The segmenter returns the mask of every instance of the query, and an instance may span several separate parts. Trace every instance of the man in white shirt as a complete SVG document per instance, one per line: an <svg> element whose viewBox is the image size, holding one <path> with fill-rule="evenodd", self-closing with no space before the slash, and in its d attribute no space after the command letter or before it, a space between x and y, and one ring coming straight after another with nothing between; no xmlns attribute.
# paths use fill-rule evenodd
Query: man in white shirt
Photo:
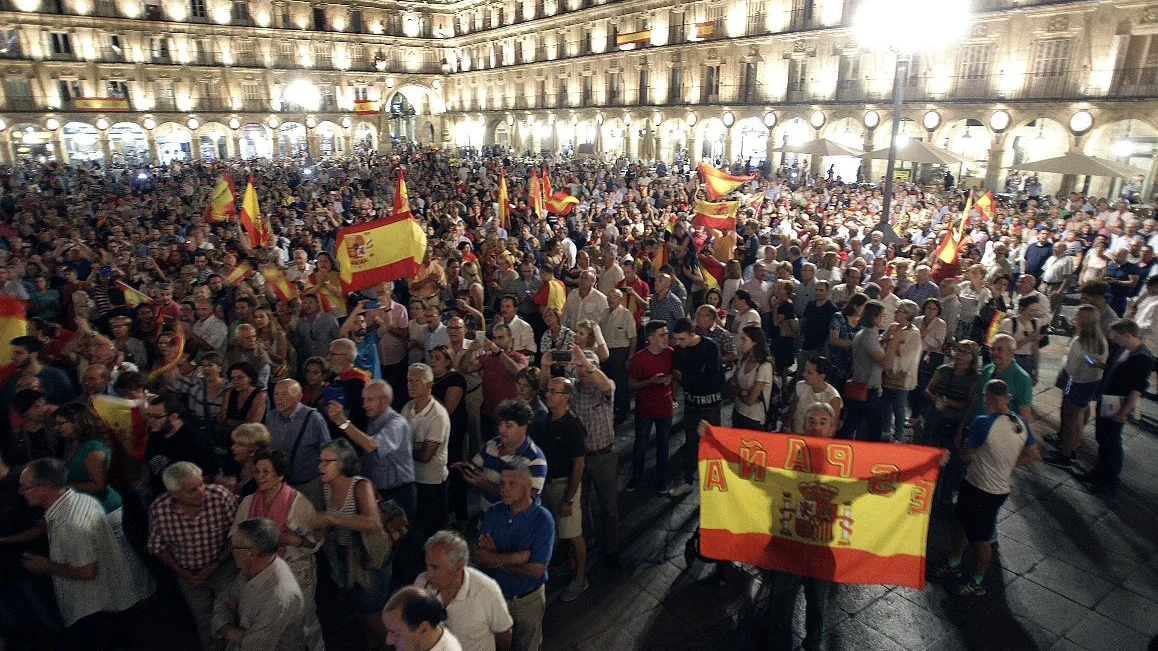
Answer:
<svg viewBox="0 0 1158 651"><path fill-rule="evenodd" d="M605 294L594 288L596 281L596 274L592 269L586 269L579 275L579 289L568 294L564 309L564 325L572 330L576 329L579 322L585 320L591 320L598 323L609 308Z"/></svg>
<svg viewBox="0 0 1158 651"><path fill-rule="evenodd" d="M411 400L403 407L402 415L410 425L413 438L413 453L417 494L417 518L420 531L428 534L438 531L447 524L447 500L448 458L450 427L449 415L444 406L432 397L434 375L430 366L419 363L410 366L407 378L407 387Z"/></svg>
<svg viewBox="0 0 1158 651"><path fill-rule="evenodd" d="M306 646L303 626L304 600L298 583L286 562L278 556L280 534L277 525L268 518L254 518L241 521L236 526L230 542L233 559L241 571L226 592L218 596L214 604L213 629L228 642L227 651L245 651L260 649L268 651L299 651Z"/></svg>
<svg viewBox="0 0 1158 651"><path fill-rule="evenodd" d="M533 356L537 350L534 332L532 326L520 317L517 312L518 297L511 295L501 297L500 304L500 312L501 322L508 326L510 330L514 348L528 356Z"/></svg>
<svg viewBox="0 0 1158 651"><path fill-rule="evenodd" d="M602 253L602 269L598 277L598 290L606 296L613 289L623 280L624 276L623 270L616 260L615 250L613 246L607 246Z"/></svg>
<svg viewBox="0 0 1158 651"><path fill-rule="evenodd" d="M414 584L434 595L445 607L448 615L445 625L458 640L464 651L509 651L512 643L513 622L499 585L485 573L469 566L469 546L459 533L451 530L442 530L430 537L425 544L426 572L418 576Z"/></svg>
<svg viewBox="0 0 1158 651"><path fill-rule="evenodd" d="M197 319L192 329L194 335L216 352L223 353L228 334L228 325L214 314L214 307L211 301L204 300L195 302L195 310Z"/></svg>
<svg viewBox="0 0 1158 651"><path fill-rule="evenodd" d="M415 586L408 586L398 591L387 603L382 616L386 634L386 644L397 651L462 651L463 648L455 636L444 624L448 614L438 598Z"/></svg>
<svg viewBox="0 0 1158 651"><path fill-rule="evenodd" d="M313 265L308 260L308 255L306 251L299 248L294 251L293 256L293 263L286 269L286 277L291 283L308 280L309 276L313 273L314 269Z"/></svg>
<svg viewBox="0 0 1158 651"><path fill-rule="evenodd" d="M1042 268L1040 290L1048 299L1050 306L1051 317L1058 312L1063 302L1065 289L1075 272L1075 258L1067 254L1067 247L1064 242L1058 241L1053 244L1053 255L1047 259Z"/></svg>
<svg viewBox="0 0 1158 651"><path fill-rule="evenodd" d="M882 323L886 324L890 324L894 322L895 313L901 301L901 299L893 292L894 286L894 279L890 276L884 276L877 280L877 283L880 288L880 296L878 299L884 306L884 318Z"/></svg>
<svg viewBox="0 0 1158 651"><path fill-rule="evenodd" d="M753 278L743 283L739 289L747 291L751 298L750 306L760 314L766 314L770 309L770 297L773 284L767 281L768 271L767 265L761 261L755 264Z"/></svg>

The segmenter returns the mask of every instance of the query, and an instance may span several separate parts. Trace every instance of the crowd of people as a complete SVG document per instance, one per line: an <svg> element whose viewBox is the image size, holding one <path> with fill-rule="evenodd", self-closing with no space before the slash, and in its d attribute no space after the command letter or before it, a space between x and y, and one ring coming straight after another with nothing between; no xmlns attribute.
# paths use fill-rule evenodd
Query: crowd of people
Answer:
<svg viewBox="0 0 1158 651"><path fill-rule="evenodd" d="M590 566L620 567L619 491L654 491L656 499L681 500L697 487L698 443L705 425L942 447L949 451L937 499L955 505L961 531L944 572L958 576L967 542L977 549L976 569L958 591L981 596L995 520L1015 465L1036 460L1039 439L1054 445L1045 461L1076 471L1086 422L1094 420L1098 463L1081 476L1095 494L1116 491L1123 471L1122 431L1148 389L1158 339L1158 221L1135 215L1155 208L1072 193L1009 198L990 219L974 212L955 262L942 261L934 250L961 219L967 193L943 186L903 186L893 202L891 228L876 229L884 198L876 187L796 172L761 174L735 191L744 204L734 231L696 226L693 205L704 193L694 170L573 158L544 161L410 147L392 156L323 161L179 163L143 171L49 164L19 166L0 175L0 294L26 302L27 334L11 340L13 362L0 395L7 414L0 451L0 633L10 648L156 648L133 630L166 604L186 614L164 633L169 648L264 649L539 650L550 572L565 574L560 599L573 601L588 591ZM407 174L411 212L429 236L417 275L348 294L334 252L339 229L390 214L398 169ZM223 174L253 181L274 238L256 247L236 221L207 218L211 192ZM580 203L567 215L538 215L530 206L528 178L540 168ZM1055 382L1066 395L1058 433L1029 432L1035 384ZM786 574L776 584L772 648L791 648L790 615L798 581ZM109 426L93 407L105 395L137 402L144 428L136 435ZM809 579L807 649L823 648L823 617L811 616L828 585ZM1039 357L1051 339L1069 339L1061 376L1041 379ZM501 172L513 203L505 220L496 208ZM267 275L276 265L295 289L288 299ZM632 450L617 449L616 437L634 431Z"/></svg>

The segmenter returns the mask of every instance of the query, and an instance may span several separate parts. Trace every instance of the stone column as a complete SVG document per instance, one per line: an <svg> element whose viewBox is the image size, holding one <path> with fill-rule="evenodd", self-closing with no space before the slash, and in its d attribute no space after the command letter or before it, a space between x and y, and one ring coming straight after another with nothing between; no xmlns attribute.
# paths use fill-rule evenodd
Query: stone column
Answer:
<svg viewBox="0 0 1158 651"><path fill-rule="evenodd" d="M1002 180L1001 176L1005 145L1006 134L1002 133L995 136L993 144L988 153L988 157L986 163L986 173L984 181L984 188L997 192L1002 190Z"/></svg>
<svg viewBox="0 0 1158 651"><path fill-rule="evenodd" d="M65 144L63 127L60 127L55 131L53 140L54 142L54 154L58 161L64 164L69 164L69 155Z"/></svg>
<svg viewBox="0 0 1158 651"><path fill-rule="evenodd" d="M103 158L104 164L108 165L112 163L111 152L110 139L107 129L98 133L98 142Z"/></svg>
<svg viewBox="0 0 1158 651"><path fill-rule="evenodd" d="M190 146L191 157L193 161L198 161L202 160L200 138L195 134L191 135Z"/></svg>
<svg viewBox="0 0 1158 651"><path fill-rule="evenodd" d="M732 163L733 159L734 146L733 143L733 126L726 127L724 139L724 159L726 166L730 167Z"/></svg>
<svg viewBox="0 0 1158 651"><path fill-rule="evenodd" d="M231 157L241 158L242 154L242 131L239 129L235 131L230 143L233 145L233 149L231 153Z"/></svg>
<svg viewBox="0 0 1158 651"><path fill-rule="evenodd" d="M6 130L0 137L0 158L4 164L15 165L16 161L12 139L11 130Z"/></svg>

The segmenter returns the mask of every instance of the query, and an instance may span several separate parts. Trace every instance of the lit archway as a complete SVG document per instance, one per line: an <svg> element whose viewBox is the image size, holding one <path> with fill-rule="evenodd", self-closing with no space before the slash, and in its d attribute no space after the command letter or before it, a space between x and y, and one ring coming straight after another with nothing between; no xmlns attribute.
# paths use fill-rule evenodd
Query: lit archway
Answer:
<svg viewBox="0 0 1158 651"><path fill-rule="evenodd" d="M155 139L158 150L158 158L161 164L165 165L175 161L187 161L192 159L192 135L188 127L172 122L167 122L158 126L155 131Z"/></svg>
<svg viewBox="0 0 1158 651"><path fill-rule="evenodd" d="M1050 118L1039 117L1012 129L1006 138L1002 166L1010 171L1003 180L1005 190L1015 192L1022 188L1029 174L1015 175L1011 173L1022 164L1064 155L1069 149L1071 138L1068 129L1060 123ZM1057 174L1043 173L1037 175L1043 194L1052 194L1060 189L1063 175Z"/></svg>
<svg viewBox="0 0 1158 651"><path fill-rule="evenodd" d="M392 142L398 144L416 141L416 120L417 110L405 94L399 92L394 94L388 103L386 108L389 125L389 134Z"/></svg>
<svg viewBox="0 0 1158 651"><path fill-rule="evenodd" d="M46 162L56 160L53 133L35 124L29 123L24 123L11 126L10 130L16 159L23 161L33 161Z"/></svg>
<svg viewBox="0 0 1158 651"><path fill-rule="evenodd" d="M231 139L231 132L225 125L214 122L202 124L195 134L199 142L199 152L202 160L209 161L223 160L229 158L228 144Z"/></svg>
<svg viewBox="0 0 1158 651"><path fill-rule="evenodd" d="M340 156L345 154L347 149L344 131L335 123L331 121L320 121L315 128L315 133L318 141L319 155L324 156Z"/></svg>
<svg viewBox="0 0 1158 651"><path fill-rule="evenodd" d="M576 153L581 154L595 154L598 128L595 122L591 120L582 120L577 123L575 130Z"/></svg>
<svg viewBox="0 0 1158 651"><path fill-rule="evenodd" d="M972 187L978 187L983 184L987 172L989 151L992 146L993 139L991 133L981 120L973 118L954 121L944 126L932 144L964 157L966 161L962 166L950 166L951 173L957 177L956 184Z"/></svg>
<svg viewBox="0 0 1158 651"><path fill-rule="evenodd" d="M701 121L701 145L699 155L699 160L708 159L714 164L725 163L724 158L726 147L727 128L721 119L712 117Z"/></svg>
<svg viewBox="0 0 1158 651"><path fill-rule="evenodd" d="M684 118L674 118L663 122L660 127L661 131L661 145L660 160L675 162L688 159L692 130Z"/></svg>
<svg viewBox="0 0 1158 651"><path fill-rule="evenodd" d="M302 124L295 122L285 122L279 126L278 131L277 151L279 156L305 156L309 155L306 127Z"/></svg>
<svg viewBox="0 0 1158 651"><path fill-rule="evenodd" d="M859 118L846 117L827 124L821 132L821 136L827 138L847 147L862 151L865 146L866 130ZM834 180L839 177L842 181L851 182L856 180L858 171L862 171L863 162L860 158L849 156L831 156L824 159L821 163L825 169L819 171L827 178L830 169Z"/></svg>
<svg viewBox="0 0 1158 651"><path fill-rule="evenodd" d="M1128 119L1109 123L1095 128L1085 142L1084 153L1131 166L1145 172L1129 179L1114 179L1106 177L1091 177L1088 183L1087 191L1090 195L1115 197L1122 196L1123 190L1135 201L1149 195L1148 189L1155 182L1150 173L1154 166L1155 157L1158 152L1158 129L1148 122L1135 119Z"/></svg>
<svg viewBox="0 0 1158 651"><path fill-rule="evenodd" d="M242 159L273 158L273 143L267 126L261 123L251 122L242 126L240 132L240 148L239 155Z"/></svg>
<svg viewBox="0 0 1158 651"><path fill-rule="evenodd" d="M153 155L149 148L148 137L145 131L139 124L132 122L122 122L110 126L110 147L114 164L118 163L128 166L152 163Z"/></svg>
<svg viewBox="0 0 1158 651"><path fill-rule="evenodd" d="M751 167L757 167L767 159L768 130L760 117L750 117L738 122L733 128L733 134L734 138L733 149L742 160Z"/></svg>
<svg viewBox="0 0 1158 651"><path fill-rule="evenodd" d="M602 126L603 154L609 157L617 158L626 154L627 150L627 127L621 118L614 118L604 122Z"/></svg>
<svg viewBox="0 0 1158 651"><path fill-rule="evenodd" d="M378 146L378 134L377 129L374 125L367 122L360 122L355 125L354 131L355 149L360 155L367 155L377 150Z"/></svg>
<svg viewBox="0 0 1158 651"><path fill-rule="evenodd" d="M103 161L104 157L100 146L98 129L91 125L81 122L70 122L63 125L62 130L62 139L68 161Z"/></svg>

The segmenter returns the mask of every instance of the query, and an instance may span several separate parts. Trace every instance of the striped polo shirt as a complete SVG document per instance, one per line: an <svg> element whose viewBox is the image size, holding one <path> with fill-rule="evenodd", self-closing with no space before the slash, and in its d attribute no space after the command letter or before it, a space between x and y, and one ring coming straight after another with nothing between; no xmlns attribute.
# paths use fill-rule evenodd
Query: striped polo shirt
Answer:
<svg viewBox="0 0 1158 651"><path fill-rule="evenodd" d="M542 492L547 474L547 462L544 453L528 436L520 447L511 454L500 455L501 437L495 437L488 441L482 450L473 458L472 463L477 467L482 467L487 481L499 482L502 470L512 459L521 458L527 462L532 476L532 487L537 494ZM480 506L484 512L500 501L499 497L483 493L480 500Z"/></svg>

